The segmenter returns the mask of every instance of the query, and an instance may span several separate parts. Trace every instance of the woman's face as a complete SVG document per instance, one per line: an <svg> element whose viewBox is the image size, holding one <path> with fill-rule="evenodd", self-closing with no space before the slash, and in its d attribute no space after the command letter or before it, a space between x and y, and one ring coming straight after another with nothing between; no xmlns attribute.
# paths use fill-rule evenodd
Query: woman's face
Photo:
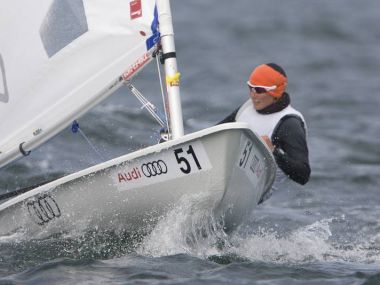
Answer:
<svg viewBox="0 0 380 285"><path fill-rule="evenodd" d="M256 110L261 110L267 107L272 104L276 101L276 98L272 96L267 93L258 93L256 92L252 89L250 89L250 97Z"/></svg>

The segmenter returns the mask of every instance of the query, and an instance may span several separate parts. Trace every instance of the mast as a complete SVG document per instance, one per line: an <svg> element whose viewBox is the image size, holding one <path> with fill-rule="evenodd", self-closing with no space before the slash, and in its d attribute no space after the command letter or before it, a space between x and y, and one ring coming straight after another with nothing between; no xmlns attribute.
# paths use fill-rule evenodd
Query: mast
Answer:
<svg viewBox="0 0 380 285"><path fill-rule="evenodd" d="M157 5L162 48L163 52L164 66L166 78L166 82L168 97L171 135L172 133L172 139L178 138L184 135L182 112L179 87L180 81L180 73L178 72L174 40L174 36L170 6L169 0L157 0Z"/></svg>

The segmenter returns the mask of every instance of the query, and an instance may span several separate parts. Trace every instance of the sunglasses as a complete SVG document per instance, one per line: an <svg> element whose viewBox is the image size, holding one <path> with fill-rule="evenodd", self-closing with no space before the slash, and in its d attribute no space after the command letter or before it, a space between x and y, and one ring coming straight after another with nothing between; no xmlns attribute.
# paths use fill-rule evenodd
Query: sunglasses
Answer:
<svg viewBox="0 0 380 285"><path fill-rule="evenodd" d="M252 85L248 80L247 82L250 92L253 92L259 94L267 93L267 92L275 90L277 87L276 85L270 86L266 86Z"/></svg>

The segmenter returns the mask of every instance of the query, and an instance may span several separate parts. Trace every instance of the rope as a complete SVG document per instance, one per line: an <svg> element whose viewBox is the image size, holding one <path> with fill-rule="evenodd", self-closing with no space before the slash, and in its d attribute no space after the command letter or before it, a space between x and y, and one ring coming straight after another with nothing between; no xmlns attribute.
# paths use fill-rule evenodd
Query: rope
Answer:
<svg viewBox="0 0 380 285"><path fill-rule="evenodd" d="M163 128L165 125L165 123L163 119L161 118L162 116L156 107L143 96L129 81L126 83L131 91L135 96L141 103L142 105L141 109L144 109L144 107Z"/></svg>
<svg viewBox="0 0 380 285"><path fill-rule="evenodd" d="M79 132L89 145L93 150L99 157L102 161L104 161L106 160L104 156L101 153L89 139L82 130L79 126L79 123L76 121L74 121L72 125L72 132L75 133Z"/></svg>

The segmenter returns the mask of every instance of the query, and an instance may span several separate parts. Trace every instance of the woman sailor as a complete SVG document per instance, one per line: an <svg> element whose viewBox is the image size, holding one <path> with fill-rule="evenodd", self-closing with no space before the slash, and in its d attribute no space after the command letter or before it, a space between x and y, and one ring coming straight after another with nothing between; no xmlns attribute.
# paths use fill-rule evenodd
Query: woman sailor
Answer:
<svg viewBox="0 0 380 285"><path fill-rule="evenodd" d="M274 155L278 168L275 182L272 189L276 189L287 177L302 185L307 184L311 172L309 163L305 121L303 115L290 105L290 95L286 92L287 82L287 76L285 72L279 65L272 63L258 65L252 72L247 82L249 90L250 99L219 123L233 122L235 121L248 123L253 131L260 135ZM270 196L267 194L263 201Z"/></svg>

